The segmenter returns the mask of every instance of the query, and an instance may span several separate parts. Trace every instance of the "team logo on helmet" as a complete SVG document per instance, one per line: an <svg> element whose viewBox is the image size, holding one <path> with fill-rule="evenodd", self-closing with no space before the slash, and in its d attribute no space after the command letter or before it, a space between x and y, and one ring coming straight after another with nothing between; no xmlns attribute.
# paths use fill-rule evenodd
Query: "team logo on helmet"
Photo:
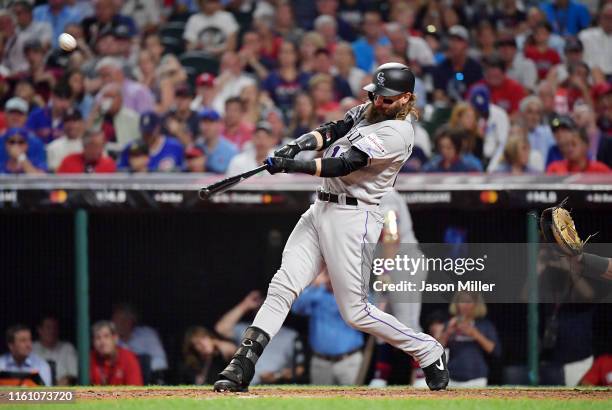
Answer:
<svg viewBox="0 0 612 410"><path fill-rule="evenodd" d="M379 85L382 86L384 86L385 80L386 80L383 72L379 72L376 77L377 80Z"/></svg>

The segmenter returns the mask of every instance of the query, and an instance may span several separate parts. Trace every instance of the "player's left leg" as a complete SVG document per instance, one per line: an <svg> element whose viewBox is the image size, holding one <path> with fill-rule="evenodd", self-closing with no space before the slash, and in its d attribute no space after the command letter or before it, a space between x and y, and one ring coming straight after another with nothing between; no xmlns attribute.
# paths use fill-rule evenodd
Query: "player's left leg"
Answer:
<svg viewBox="0 0 612 410"><path fill-rule="evenodd" d="M335 296L341 313L346 322L354 328L379 337L388 343L414 357L428 376L429 388L436 389L445 388L448 382L448 374L443 346L429 335L415 331L402 323L393 316L380 310L368 301L369 271L362 268L362 259L370 256L364 254L364 244L375 244L378 240L382 226L382 216L378 211L368 210L347 206L329 206L321 218L320 246L327 266Z"/></svg>

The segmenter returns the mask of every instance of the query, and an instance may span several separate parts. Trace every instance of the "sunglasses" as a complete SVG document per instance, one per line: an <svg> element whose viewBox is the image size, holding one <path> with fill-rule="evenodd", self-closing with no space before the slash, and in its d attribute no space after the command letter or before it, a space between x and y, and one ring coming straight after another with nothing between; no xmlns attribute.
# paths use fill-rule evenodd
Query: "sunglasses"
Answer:
<svg viewBox="0 0 612 410"><path fill-rule="evenodd" d="M10 145L16 145L14 144L25 145L26 143L26 141L22 139L10 139L6 142Z"/></svg>
<svg viewBox="0 0 612 410"><path fill-rule="evenodd" d="M379 97L383 98L382 99L383 104L388 105L392 104L400 98L398 97L394 99L392 98L386 98L382 96L377 95L371 92L369 92L368 94L371 102L374 103L375 100Z"/></svg>

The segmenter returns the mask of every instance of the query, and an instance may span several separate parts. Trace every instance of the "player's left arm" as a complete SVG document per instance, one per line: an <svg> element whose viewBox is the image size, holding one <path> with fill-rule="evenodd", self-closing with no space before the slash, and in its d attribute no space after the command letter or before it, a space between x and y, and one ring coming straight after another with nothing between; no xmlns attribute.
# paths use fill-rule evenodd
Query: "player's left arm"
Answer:
<svg viewBox="0 0 612 410"><path fill-rule="evenodd" d="M268 157L265 162L268 166L268 170L271 174L280 173L301 173L324 177L338 177L347 175L368 165L369 156L355 147L350 147L352 148L337 157L329 158L319 158L312 160L296 160L291 158L277 157Z"/></svg>

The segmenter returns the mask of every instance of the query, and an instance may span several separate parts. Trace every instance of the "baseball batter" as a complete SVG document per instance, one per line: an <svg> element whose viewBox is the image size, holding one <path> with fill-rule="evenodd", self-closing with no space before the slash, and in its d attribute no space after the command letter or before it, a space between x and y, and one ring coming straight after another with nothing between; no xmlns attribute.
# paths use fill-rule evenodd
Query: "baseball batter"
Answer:
<svg viewBox="0 0 612 410"><path fill-rule="evenodd" d="M303 214L288 240L283 252L281 266L271 281L265 302L258 312L252 325L245 332L240 346L214 386L215 391L246 391L253 376L256 363L269 341L279 330L297 296L314 280L325 263L341 314L347 323L358 330L377 336L397 348L413 356L424 370L429 388L433 390L445 389L449 380L444 349L433 337L415 331L368 302L368 275L362 274L362 263L370 265L372 254L363 245L377 243L383 223L383 216L378 207L383 195L392 189L398 172L410 155L414 141L413 125L405 119L413 112L416 98L413 93L415 77L407 66L397 63L386 63L377 68L373 76L373 82L363 88L369 92L370 102L351 109L342 120L325 124L276 151L274 156L266 160L270 173L303 173L324 177L323 187L318 190L316 202ZM294 159L298 152L306 150L324 150L323 158L305 161Z"/></svg>

